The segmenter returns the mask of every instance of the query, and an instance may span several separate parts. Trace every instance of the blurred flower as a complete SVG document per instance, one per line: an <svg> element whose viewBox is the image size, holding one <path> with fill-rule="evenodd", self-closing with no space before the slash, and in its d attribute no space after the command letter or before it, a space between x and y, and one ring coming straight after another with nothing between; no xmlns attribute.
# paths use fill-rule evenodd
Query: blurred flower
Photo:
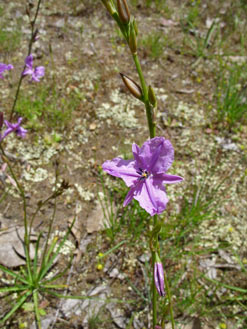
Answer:
<svg viewBox="0 0 247 329"><path fill-rule="evenodd" d="M26 67L23 73L24 77L26 75L31 75L31 81L35 81L37 82L41 81L39 79L44 76L45 72L45 68L42 66L37 66L34 70L33 65L33 55L31 54L32 55L27 56L25 60Z"/></svg>
<svg viewBox="0 0 247 329"><path fill-rule="evenodd" d="M4 71L13 69L13 65L11 64L7 64L9 65L2 63L0 63L0 78L3 79L3 73Z"/></svg>
<svg viewBox="0 0 247 329"><path fill-rule="evenodd" d="M17 135L23 138L24 138L27 132L28 131L20 126L22 121L22 117L19 117L17 123L15 124L13 124L9 122L6 120L4 120L4 124L5 124L7 128L4 132L2 136L0 134L0 141L1 141L9 134L13 132L17 133L15 134Z"/></svg>
<svg viewBox="0 0 247 329"><path fill-rule="evenodd" d="M168 201L165 188L163 184L168 184L180 182L184 179L179 176L165 174L166 172L172 164L174 156L174 150L171 143L163 137L155 137L145 142L140 149L135 143L132 146L132 151L134 156L134 160L124 160L119 157L105 162L102 166L103 170L109 174L123 179L125 183L130 189L124 201L124 206L128 205L133 198L137 200L142 208L144 208L151 216L162 213L165 209Z"/></svg>
<svg viewBox="0 0 247 329"><path fill-rule="evenodd" d="M160 296L165 296L164 285L164 273L163 266L160 260L156 262L155 261L154 268L154 280L156 288Z"/></svg>
<svg viewBox="0 0 247 329"><path fill-rule="evenodd" d="M3 163L0 169L0 179L3 183L3 184L5 183L5 179L8 178L10 183L15 187L17 187L17 185L15 181L10 175L6 174L7 163Z"/></svg>

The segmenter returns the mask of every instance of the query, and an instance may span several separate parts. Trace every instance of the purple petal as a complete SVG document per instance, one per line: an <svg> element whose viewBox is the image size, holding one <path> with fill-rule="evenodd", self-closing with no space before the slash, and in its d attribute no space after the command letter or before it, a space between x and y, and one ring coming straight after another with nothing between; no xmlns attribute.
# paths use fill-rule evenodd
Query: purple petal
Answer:
<svg viewBox="0 0 247 329"><path fill-rule="evenodd" d="M180 182L184 180L182 177L175 175L161 174L157 174L154 176L156 180L159 180L166 184L171 184Z"/></svg>
<svg viewBox="0 0 247 329"><path fill-rule="evenodd" d="M9 70L13 69L14 68L12 64L8 64L6 69Z"/></svg>
<svg viewBox="0 0 247 329"><path fill-rule="evenodd" d="M36 67L34 71L34 75L38 78L43 77L45 73L45 67L41 66L37 66L39 67Z"/></svg>
<svg viewBox="0 0 247 329"><path fill-rule="evenodd" d="M11 128L7 128L4 132L2 136L2 140L9 134L14 130Z"/></svg>
<svg viewBox="0 0 247 329"><path fill-rule="evenodd" d="M137 194L141 194L142 192L144 181L145 180L136 180L134 183L134 184L130 189L124 201L123 205L124 207L128 205L134 197L136 199L136 197L135 197Z"/></svg>
<svg viewBox="0 0 247 329"><path fill-rule="evenodd" d="M0 78L3 79L3 75L2 74L5 70L9 70L13 69L13 65L11 64L7 64L9 65L2 63L0 63Z"/></svg>
<svg viewBox="0 0 247 329"><path fill-rule="evenodd" d="M34 72L33 69L29 68L26 68L22 74L23 76L28 75L33 75Z"/></svg>
<svg viewBox="0 0 247 329"><path fill-rule="evenodd" d="M7 128L9 128L13 129L13 125L9 122L6 120L4 120L4 123Z"/></svg>
<svg viewBox="0 0 247 329"><path fill-rule="evenodd" d="M156 214L160 214L165 210L168 200L166 193L165 188L159 180L156 181L153 177L149 177L148 179L144 180L141 191L135 195L134 196L134 197L139 203L142 208L143 208L152 216Z"/></svg>
<svg viewBox="0 0 247 329"><path fill-rule="evenodd" d="M154 279L156 288L160 296L165 296L164 285L164 274L163 267L162 263L155 263L154 266Z"/></svg>
<svg viewBox="0 0 247 329"><path fill-rule="evenodd" d="M124 160L121 158L114 158L113 160L109 160L103 163L102 167L104 171L113 176L118 177L123 179L125 183L128 187L132 186L135 182L140 176L137 174L134 164L135 166L135 161L133 160Z"/></svg>
<svg viewBox="0 0 247 329"><path fill-rule="evenodd" d="M139 152L138 156L142 164L142 168L144 168L153 173L159 173L166 172L172 164L174 157L174 150L170 141L165 139L164 137L155 137L145 142L141 148Z"/></svg>
<svg viewBox="0 0 247 329"><path fill-rule="evenodd" d="M139 156L140 150L139 146L137 144L133 143L132 146L132 152L134 156L134 158L137 164L139 164L140 168L142 165L142 160Z"/></svg>
<svg viewBox="0 0 247 329"><path fill-rule="evenodd" d="M27 131L27 130L21 127L20 127L16 130L16 134L22 138L25 138Z"/></svg>
<svg viewBox="0 0 247 329"><path fill-rule="evenodd" d="M136 192L136 187L134 186L132 187L131 187L124 201L123 205L124 207L128 205L132 200L133 199Z"/></svg>
<svg viewBox="0 0 247 329"><path fill-rule="evenodd" d="M25 62L26 66L30 69L32 69L33 65L33 56L31 53L30 55L26 57Z"/></svg>

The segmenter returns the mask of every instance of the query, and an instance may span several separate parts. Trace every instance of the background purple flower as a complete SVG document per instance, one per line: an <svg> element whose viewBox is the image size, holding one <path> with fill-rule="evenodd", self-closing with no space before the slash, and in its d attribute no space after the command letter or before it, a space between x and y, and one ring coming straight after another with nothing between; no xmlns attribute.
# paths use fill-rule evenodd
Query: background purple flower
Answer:
<svg viewBox="0 0 247 329"><path fill-rule="evenodd" d="M6 120L4 120L4 123L7 128L4 132L2 136L0 136L0 141L1 141L8 135L13 132L17 133L15 134L17 135L23 138L24 138L27 132L28 131L20 126L22 121L22 117L19 117L17 123L15 124L13 124L9 122Z"/></svg>
<svg viewBox="0 0 247 329"><path fill-rule="evenodd" d="M0 63L0 78L3 79L3 73L4 71L13 69L13 65L12 64L8 64Z"/></svg>
<svg viewBox="0 0 247 329"><path fill-rule="evenodd" d="M26 75L30 75L31 77L31 81L34 81L39 82L41 77L43 77L45 73L45 69L43 66L39 66L34 69L33 66L33 56L32 54L28 56L27 56L25 60L26 67L23 73L24 77Z"/></svg>
<svg viewBox="0 0 247 329"><path fill-rule="evenodd" d="M179 176L165 174L174 160L174 150L170 141L165 139L164 137L155 137L145 142L140 149L136 144L132 144L132 151L134 156L134 160L124 160L121 158L116 158L106 161L102 166L103 170L109 174L123 179L126 184L130 189L124 201L124 206L128 205L133 198L137 200L142 208L144 208L151 216L162 213L165 209L168 201L165 188L163 184L168 184L180 182L184 179Z"/></svg>

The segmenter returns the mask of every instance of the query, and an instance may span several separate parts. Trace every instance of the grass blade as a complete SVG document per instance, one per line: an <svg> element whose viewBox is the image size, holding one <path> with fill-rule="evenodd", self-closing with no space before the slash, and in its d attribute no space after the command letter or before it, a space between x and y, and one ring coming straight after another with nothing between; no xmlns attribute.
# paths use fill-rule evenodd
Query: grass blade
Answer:
<svg viewBox="0 0 247 329"><path fill-rule="evenodd" d="M34 290L33 293L34 309L35 311L36 321L39 329L42 329L41 325L41 321L40 317L38 300L38 294L37 290Z"/></svg>
<svg viewBox="0 0 247 329"><path fill-rule="evenodd" d="M22 296L17 301L13 308L6 314L2 320L0 320L0 324L4 324L4 322L14 314L23 304L26 300L32 293L33 292L29 291L27 292Z"/></svg>
<svg viewBox="0 0 247 329"><path fill-rule="evenodd" d="M22 277L11 270L10 270L2 265L0 263L0 269L4 272L10 275L16 279L24 283L28 284L28 281L26 280Z"/></svg>
<svg viewBox="0 0 247 329"><path fill-rule="evenodd" d="M70 233L75 221L75 217L72 223L68 229L66 233L61 242L60 242L56 251L52 256L49 261L45 264L44 263L44 267L41 268L38 278L40 280L42 280L51 267L55 259L59 253L61 249L65 243Z"/></svg>

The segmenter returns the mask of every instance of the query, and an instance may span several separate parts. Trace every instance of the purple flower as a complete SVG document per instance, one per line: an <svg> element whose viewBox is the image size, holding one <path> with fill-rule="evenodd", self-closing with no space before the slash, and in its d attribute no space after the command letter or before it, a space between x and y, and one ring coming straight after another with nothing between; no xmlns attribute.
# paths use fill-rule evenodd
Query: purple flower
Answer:
<svg viewBox="0 0 247 329"><path fill-rule="evenodd" d="M24 138L27 132L28 131L20 126L22 121L22 117L19 117L17 123L15 124L13 124L9 122L6 120L4 120L4 124L6 125L7 129L4 131L3 136L0 136L0 141L1 141L9 134L13 132L17 133L15 134L17 135L23 138Z"/></svg>
<svg viewBox="0 0 247 329"><path fill-rule="evenodd" d="M28 56L27 56L25 60L26 67L23 73L24 77L26 75L30 75L31 77L31 81L35 81L37 82L41 81L39 79L44 76L45 72L45 68L43 66L39 66L34 69L33 66L33 55L32 54Z"/></svg>
<svg viewBox="0 0 247 329"><path fill-rule="evenodd" d="M9 65L2 63L0 63L0 78L3 79L3 73L4 71L13 69L13 65L11 64L7 64Z"/></svg>
<svg viewBox="0 0 247 329"><path fill-rule="evenodd" d="M163 184L168 184L180 182L184 179L179 176L165 174L166 172L172 164L174 156L174 150L170 141L165 139L164 137L155 137L145 142L140 149L135 143L132 146L132 151L134 156L134 160L124 160L119 157L105 162L102 166L103 170L109 174L123 179L125 183L130 189L124 201L124 206L128 205L133 198L137 200L142 208L144 208L151 216L162 213L165 209L168 201L165 188Z"/></svg>
<svg viewBox="0 0 247 329"><path fill-rule="evenodd" d="M162 263L159 261L160 262L155 262L154 267L154 280L156 288L160 296L165 296L164 285L164 272Z"/></svg>

